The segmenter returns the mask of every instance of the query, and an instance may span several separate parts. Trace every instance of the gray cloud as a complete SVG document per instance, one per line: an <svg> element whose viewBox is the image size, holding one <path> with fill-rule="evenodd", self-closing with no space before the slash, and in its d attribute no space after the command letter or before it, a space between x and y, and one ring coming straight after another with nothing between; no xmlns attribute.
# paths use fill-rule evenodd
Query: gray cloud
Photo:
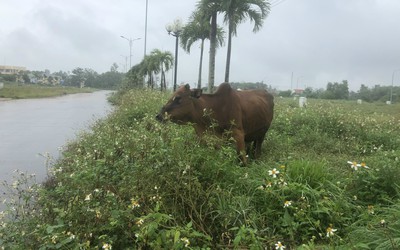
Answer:
<svg viewBox="0 0 400 250"><path fill-rule="evenodd" d="M260 32L252 33L252 23L242 24L238 30L238 35L233 41L231 72L231 81L263 81L281 89L290 88L292 71L294 76L294 85L301 87L310 86L314 88L325 87L328 81L348 80L351 88L357 90L362 83L371 86L377 84L386 85L390 84L393 70L400 68L400 35L398 25L400 21L400 2L396 0L287 0L273 7ZM117 62L122 68L125 62L121 55L127 56L129 52L128 42L120 37L141 38L133 43L133 65L143 59L144 49L144 30L145 0L119 1L103 0L99 1L91 0L84 1L16 0L1 3L2 26L0 30L0 63L23 66L33 70L69 71L77 67L92 68L100 73L109 70L112 63ZM185 21L194 9L198 0L148 0L149 6L147 53L156 48L174 52L174 37L168 35L164 26L178 17ZM193 47L190 55L179 49L178 82L196 83L199 55L199 51ZM225 68L226 46L217 51L216 82L222 82ZM207 79L208 45L206 45L203 79ZM167 80L173 78L170 72Z"/></svg>

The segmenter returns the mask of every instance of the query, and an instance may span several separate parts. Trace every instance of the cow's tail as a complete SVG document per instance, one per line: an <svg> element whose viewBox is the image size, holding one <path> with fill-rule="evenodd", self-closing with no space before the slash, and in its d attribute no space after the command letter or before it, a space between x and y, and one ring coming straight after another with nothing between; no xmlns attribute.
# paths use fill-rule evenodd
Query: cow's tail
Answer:
<svg viewBox="0 0 400 250"><path fill-rule="evenodd" d="M268 116L270 120L269 123L270 123L272 122L274 115L274 97L271 93L267 92L266 94L267 100L267 109L269 114ZM270 124L268 125L268 126L269 128Z"/></svg>
<svg viewBox="0 0 400 250"><path fill-rule="evenodd" d="M267 92L267 100L269 107L270 105L271 110L275 109L274 108L274 97L271 93Z"/></svg>

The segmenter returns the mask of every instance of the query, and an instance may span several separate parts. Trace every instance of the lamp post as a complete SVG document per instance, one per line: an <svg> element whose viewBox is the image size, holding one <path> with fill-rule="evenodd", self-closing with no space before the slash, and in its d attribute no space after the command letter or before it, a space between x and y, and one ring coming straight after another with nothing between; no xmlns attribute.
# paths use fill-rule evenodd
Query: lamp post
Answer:
<svg viewBox="0 0 400 250"><path fill-rule="evenodd" d="M392 82L390 96L390 104L394 103L393 102L393 91L394 81L394 77L396 72L400 71L400 69L396 70L394 70L392 74Z"/></svg>
<svg viewBox="0 0 400 250"><path fill-rule="evenodd" d="M173 90L176 91L177 85L177 75L178 55L178 45L180 33L182 32L183 26L182 22L180 19L176 19L174 22L174 23L166 25L166 29L169 35L171 35L175 37L176 38L175 49L175 54L174 73L174 83Z"/></svg>
<svg viewBox="0 0 400 250"><path fill-rule="evenodd" d="M129 57L130 55L130 69L132 66L131 67L132 52L132 47L133 41L141 39L142 38L137 38L133 39L131 38L127 38L121 35L120 37L127 40L129 42L130 52Z"/></svg>
<svg viewBox="0 0 400 250"><path fill-rule="evenodd" d="M148 9L148 0L146 0L145 18L145 30L144 45L144 57L146 56L146 52L147 40L147 25Z"/></svg>

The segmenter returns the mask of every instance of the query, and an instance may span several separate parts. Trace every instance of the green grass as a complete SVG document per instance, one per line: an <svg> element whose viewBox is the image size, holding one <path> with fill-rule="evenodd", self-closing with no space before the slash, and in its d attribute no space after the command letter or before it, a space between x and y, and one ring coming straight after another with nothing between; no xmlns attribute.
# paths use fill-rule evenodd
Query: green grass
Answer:
<svg viewBox="0 0 400 250"><path fill-rule="evenodd" d="M4 88L0 89L0 98L22 99L33 98L42 98L58 96L69 94L82 93L86 93L93 92L95 89L85 88L68 87L56 86L45 86L29 84L24 85L12 84L4 84Z"/></svg>
<svg viewBox="0 0 400 250"><path fill-rule="evenodd" d="M23 174L7 187L20 198L7 201L9 209L0 216L0 244L3 248L62 249L105 249L110 245L115 249L255 249L274 248L279 240L288 249L394 249L400 248L400 209L400 188L397 181L400 177L400 106L369 103L358 105L350 101L331 101L309 100L307 109L300 109L293 100L276 98L275 118L265 141L261 159L250 162L247 167L240 167L231 142L222 143L221 148L216 151L212 137L209 144L201 144L190 126L179 126L171 123L160 124L153 118L170 94L137 90L118 97L118 108L106 120L97 122L92 131L81 135L77 141L68 145L61 159L54 165L52 173L42 186L38 186L27 176ZM352 169L348 161L365 162L369 168ZM275 178L269 173L275 168L279 173ZM334 228L333 235L327 232Z"/></svg>

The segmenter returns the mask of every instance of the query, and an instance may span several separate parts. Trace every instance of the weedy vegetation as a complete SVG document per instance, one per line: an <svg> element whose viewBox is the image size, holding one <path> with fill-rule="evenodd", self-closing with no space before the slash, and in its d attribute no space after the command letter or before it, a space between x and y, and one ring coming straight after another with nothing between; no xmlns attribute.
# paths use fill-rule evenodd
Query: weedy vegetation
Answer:
<svg viewBox="0 0 400 250"><path fill-rule="evenodd" d="M47 86L32 84L26 84L22 85L15 83L11 83L6 85L5 83L4 88L0 89L0 98L22 99L31 98L40 98L60 96L68 94L85 93L90 93L95 91L95 89L89 88L66 87L64 86Z"/></svg>
<svg viewBox="0 0 400 250"><path fill-rule="evenodd" d="M274 121L265 141L261 159L249 163L247 167L240 167L237 156L231 141L218 142L219 148L214 148L218 140L210 136L206 143L200 143L191 127L159 123L153 118L170 94L152 91L132 90L114 97L118 107L107 119L96 122L90 132L82 133L78 140L66 146L62 157L53 167L46 181L39 185L28 175L20 173L18 178L7 186L10 190L7 200L8 209L0 214L0 248L9 249L280 249L400 249L400 106L369 103L357 105L353 102L309 100L307 108L298 108L297 103L291 99L276 98Z"/></svg>

